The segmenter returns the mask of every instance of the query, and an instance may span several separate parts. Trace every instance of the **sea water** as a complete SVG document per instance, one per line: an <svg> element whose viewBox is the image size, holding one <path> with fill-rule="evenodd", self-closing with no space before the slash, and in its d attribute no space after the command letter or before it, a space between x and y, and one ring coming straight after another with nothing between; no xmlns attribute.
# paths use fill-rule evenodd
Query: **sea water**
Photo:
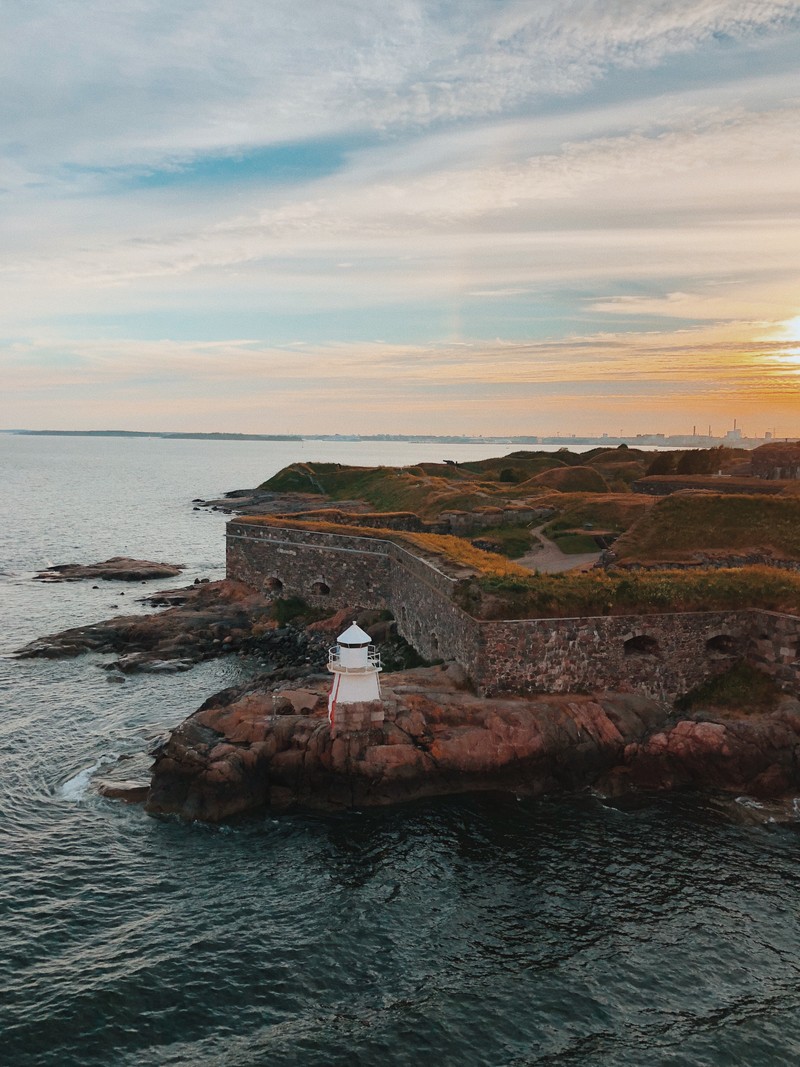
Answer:
<svg viewBox="0 0 800 1067"><path fill-rule="evenodd" d="M246 677L249 663L232 657L174 676L133 675L122 685L108 684L104 656L18 661L8 653L36 636L118 614L146 611L135 599L147 590L223 575L223 515L192 509L192 499L256 484L293 459L393 464L443 458L440 446L339 442L226 442L0 436L0 483L6 505L0 531L2 619L0 677L0 1063L15 1067L252 1067L369 1067L373 1065L621 1067L796 1064L800 1059L800 840L792 827L737 825L697 796L667 797L621 812L589 794L536 802L495 795L459 797L336 816L265 815L220 827L149 818L137 807L99 798L90 788L93 774L147 748L148 739L184 718L211 693ZM42 585L31 580L34 571L51 563L96 561L117 554L187 564L184 578L143 585L107 582ZM480 458L498 446L447 446L447 458Z"/></svg>

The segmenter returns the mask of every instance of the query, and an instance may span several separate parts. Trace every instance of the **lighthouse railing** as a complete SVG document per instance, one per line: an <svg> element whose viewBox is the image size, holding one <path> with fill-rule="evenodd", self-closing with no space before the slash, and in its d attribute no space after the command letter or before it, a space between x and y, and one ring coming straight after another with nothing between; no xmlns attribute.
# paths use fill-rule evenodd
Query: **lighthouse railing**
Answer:
<svg viewBox="0 0 800 1067"><path fill-rule="evenodd" d="M374 645L367 646L367 665L354 666L341 664L341 649L339 645L329 647L328 654L328 669L337 673L356 674L361 674L375 670L382 671L381 656Z"/></svg>

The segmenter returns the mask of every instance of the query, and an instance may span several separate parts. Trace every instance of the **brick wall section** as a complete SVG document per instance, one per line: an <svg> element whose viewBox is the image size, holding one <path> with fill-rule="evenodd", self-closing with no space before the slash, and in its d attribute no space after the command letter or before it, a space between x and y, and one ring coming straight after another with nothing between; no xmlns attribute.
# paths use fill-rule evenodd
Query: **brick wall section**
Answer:
<svg viewBox="0 0 800 1067"><path fill-rule="evenodd" d="M237 520L228 524L227 575L263 590L276 580L282 584L276 595L297 595L317 606L335 609L359 606L391 609L400 632L426 659L456 659L470 675L478 690L487 696L508 692L562 692L605 689L640 692L669 701L724 670L742 655L769 674L787 691L800 691L800 618L767 611L712 612L560 619L476 621L453 602L460 579L392 542L349 535L271 527ZM328 593L314 592L321 582L330 589Z"/></svg>
<svg viewBox="0 0 800 1067"><path fill-rule="evenodd" d="M277 528L237 521L228 524L226 546L226 567L228 576L260 590L269 590L276 581L281 585L274 591L281 596L300 596L312 605L334 609L356 606L382 609L389 606L390 575L389 542L321 532ZM321 585L327 586L330 593L314 592Z"/></svg>
<svg viewBox="0 0 800 1067"><path fill-rule="evenodd" d="M459 581L443 574L399 547L392 556L390 598L390 606L397 622L398 632L427 659L455 659L472 675L479 653L479 637L481 625L455 604L452 599Z"/></svg>
<svg viewBox="0 0 800 1067"><path fill-rule="evenodd" d="M800 690L800 618L775 612L755 610L750 613L751 618L750 643L748 650L748 659L756 666L772 675L783 689L796 692Z"/></svg>
<svg viewBox="0 0 800 1067"><path fill-rule="evenodd" d="M479 672L473 679L486 696L508 691L527 692L562 692L604 689L642 692L656 699L672 700L711 676L724 671L733 660L746 653L750 642L750 612L714 612L639 616L607 616L591 618L507 621L481 624L483 652L478 658ZM723 635L730 650L725 653L706 646L708 642ZM649 651L637 651L635 645L641 637L654 642Z"/></svg>

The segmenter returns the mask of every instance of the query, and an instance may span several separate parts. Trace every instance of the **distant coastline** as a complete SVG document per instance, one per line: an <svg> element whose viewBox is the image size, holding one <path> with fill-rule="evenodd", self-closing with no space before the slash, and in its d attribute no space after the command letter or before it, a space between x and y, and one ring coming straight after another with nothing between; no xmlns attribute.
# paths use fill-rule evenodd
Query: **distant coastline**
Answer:
<svg viewBox="0 0 800 1067"><path fill-rule="evenodd" d="M705 448L721 446L751 449L772 441L792 441L796 438L744 437L737 431L729 431L723 436L691 434L687 435L643 434L624 436L610 436L606 434L598 436L472 435L388 434L261 434L210 432L135 431L114 429L93 430L24 429L8 429L0 432L25 436L97 437L142 438L227 441L309 441L396 442L446 444L483 444L584 446L688 448Z"/></svg>

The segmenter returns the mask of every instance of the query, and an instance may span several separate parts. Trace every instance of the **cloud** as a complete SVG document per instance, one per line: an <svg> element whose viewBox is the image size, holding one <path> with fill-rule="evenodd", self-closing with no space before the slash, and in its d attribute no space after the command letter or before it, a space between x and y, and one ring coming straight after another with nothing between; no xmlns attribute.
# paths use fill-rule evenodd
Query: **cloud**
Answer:
<svg viewBox="0 0 800 1067"><path fill-rule="evenodd" d="M731 42L760 40L793 25L800 9L794 0L648 0L635 4L597 0L488 3L478 0L434 4L412 0L377 6L370 0L289 2L176 0L166 6L153 0L86 0L79 6L32 0L6 11L0 51L4 80L0 120L8 150L32 175L61 164L159 166L198 155L318 137L356 129L395 131L504 114L547 96L582 93L610 72L652 67L725 37Z"/></svg>
<svg viewBox="0 0 800 1067"><path fill-rule="evenodd" d="M208 271L246 290L250 283L312 299L363 300L418 299L425 293L442 297L458 293L519 295L537 285L624 276L631 278L729 276L741 273L795 271L798 224L792 217L800 173L800 107L790 106L763 113L743 111L684 117L683 126L666 130L661 125L622 135L565 143L559 150L512 161L437 169L366 182L342 174L317 182L315 195L252 191L247 209L224 217L225 198L217 206L214 221L175 212L172 197L156 202L150 232L121 220L107 232L63 239L63 254L11 256L5 268L9 304L16 307L27 277L34 292L68 290L90 286L128 286L140 280L198 275L201 286ZM589 306L595 311L675 313L677 301L624 296ZM400 150L386 147L385 170ZM334 270L345 261L348 271Z"/></svg>
<svg viewBox="0 0 800 1067"><path fill-rule="evenodd" d="M293 403L330 420L364 406L379 425L387 418L386 381L392 381L396 416L410 423L438 410L473 412L482 400L508 413L560 399L591 415L688 396L743 398L796 394L791 352L752 339L779 335L775 324L797 316L800 154L796 64L800 3L789 0L458 0L418 0L285 3L129 0L68 4L31 0L5 12L0 105L0 200L7 209L0 288L6 331L19 339L6 353L10 394L38 412L33 372L44 400L85 393L81 408L140 397L139 418L148 418L146 399L186 391L185 417L209 410L215 395L229 413L253 412L256 395L281 419Z"/></svg>

